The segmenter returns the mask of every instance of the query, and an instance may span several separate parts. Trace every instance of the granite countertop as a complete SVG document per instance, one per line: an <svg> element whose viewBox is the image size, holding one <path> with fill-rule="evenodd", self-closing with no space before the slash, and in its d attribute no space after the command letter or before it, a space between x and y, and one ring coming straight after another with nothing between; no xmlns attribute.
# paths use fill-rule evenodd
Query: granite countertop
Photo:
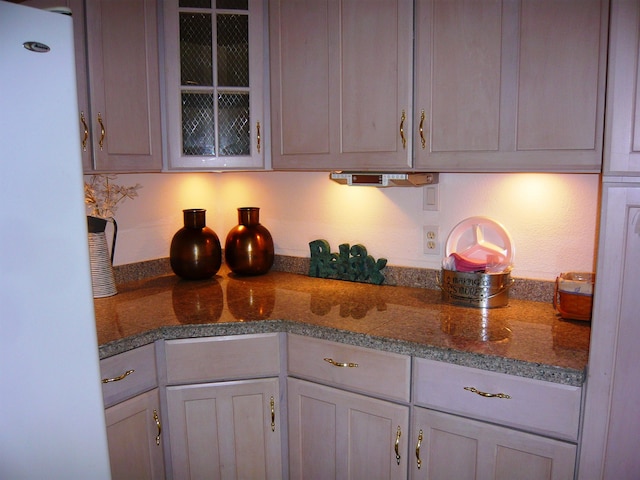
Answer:
<svg viewBox="0 0 640 480"><path fill-rule="evenodd" d="M440 291L422 288L365 284L314 278L298 274L275 271L256 277L237 277L224 265L214 278L201 281L185 281L171 274L118 285L118 294L112 297L94 299L100 358L105 358L160 339L168 339L272 332L288 332L504 373L577 386L583 384L588 356L590 326L589 322L569 321L559 318L550 303L512 299L506 307L487 309L454 306L442 302Z"/></svg>

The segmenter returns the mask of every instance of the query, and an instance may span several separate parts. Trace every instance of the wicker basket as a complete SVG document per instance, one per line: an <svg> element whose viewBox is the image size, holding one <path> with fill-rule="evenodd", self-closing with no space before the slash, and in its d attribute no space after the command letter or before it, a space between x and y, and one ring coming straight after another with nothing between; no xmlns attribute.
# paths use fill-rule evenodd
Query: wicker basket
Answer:
<svg viewBox="0 0 640 480"><path fill-rule="evenodd" d="M592 313L592 293L584 293L565 290L564 291L560 285L562 279L574 280L574 276L581 275L569 273L570 274L561 274L561 276L556 278L555 289L553 300L553 306L559 313L562 318L572 320L590 321ZM589 276L585 283L593 283L593 276L589 274ZM587 290L591 292L591 288ZM588 274L582 274L583 276Z"/></svg>

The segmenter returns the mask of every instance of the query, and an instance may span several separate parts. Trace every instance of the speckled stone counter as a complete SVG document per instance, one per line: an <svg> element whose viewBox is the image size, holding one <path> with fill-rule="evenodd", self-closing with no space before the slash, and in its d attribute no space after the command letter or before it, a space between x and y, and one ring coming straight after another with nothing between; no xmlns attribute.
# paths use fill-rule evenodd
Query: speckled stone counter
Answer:
<svg viewBox="0 0 640 480"><path fill-rule="evenodd" d="M204 281L184 281L171 274L119 285L117 296L94 300L100 357L105 358L160 339L169 339L271 332L288 332L504 373L577 386L582 385L588 356L590 323L560 320L550 303L511 299L507 307L488 309L458 307L443 303L437 290L397 286L381 286L313 278L297 274L274 271L259 277L235 277L224 265L215 277Z"/></svg>

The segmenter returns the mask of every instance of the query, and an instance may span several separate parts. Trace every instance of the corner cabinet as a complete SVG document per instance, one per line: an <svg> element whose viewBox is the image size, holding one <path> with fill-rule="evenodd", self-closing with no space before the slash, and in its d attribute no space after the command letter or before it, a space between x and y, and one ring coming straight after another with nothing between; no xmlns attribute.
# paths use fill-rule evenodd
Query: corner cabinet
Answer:
<svg viewBox="0 0 640 480"><path fill-rule="evenodd" d="M170 340L165 343L167 388L167 418L170 430L172 478L179 479L216 478L246 478L281 479L283 474L281 453L282 449L281 414L279 387L279 334L265 334L178 340Z"/></svg>
<svg viewBox="0 0 640 480"><path fill-rule="evenodd" d="M265 53L264 49L265 7L262 0L169 0L164 2L164 38L166 97L167 168L174 171L189 170L264 169L264 154L267 142L264 114L264 84Z"/></svg>
<svg viewBox="0 0 640 480"><path fill-rule="evenodd" d="M414 125L416 124L415 167L430 171L517 171L599 172L601 167L607 40L608 1L602 0L485 0L472 2L429 0L416 0L416 57Z"/></svg>
<svg viewBox="0 0 640 480"><path fill-rule="evenodd" d="M411 88L412 58L413 0L380 0L371 5L355 0L336 1L322 0L307 2L296 0L275 0L269 2L270 40L272 158L273 169L303 170L356 169L406 170L411 167L412 92Z"/></svg>
<svg viewBox="0 0 640 480"><path fill-rule="evenodd" d="M86 124L87 135L86 148L92 152L93 163L87 172L133 172L160 171L162 167L162 140L161 135L157 13L156 0L128 0L124 1L90 0L85 3L90 101L90 109L83 120Z"/></svg>

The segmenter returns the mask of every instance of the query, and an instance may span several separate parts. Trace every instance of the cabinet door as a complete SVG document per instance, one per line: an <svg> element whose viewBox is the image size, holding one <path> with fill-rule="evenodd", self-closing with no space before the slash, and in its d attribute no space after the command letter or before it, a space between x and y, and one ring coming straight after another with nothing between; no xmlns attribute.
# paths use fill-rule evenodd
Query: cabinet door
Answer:
<svg viewBox="0 0 640 480"><path fill-rule="evenodd" d="M606 63L607 2L600 0L534 1L496 0L464 1L418 0L416 4L416 59L414 124L416 128L416 168L450 171L600 171L604 109L604 71Z"/></svg>
<svg viewBox="0 0 640 480"><path fill-rule="evenodd" d="M94 161L93 168L97 171L158 171L162 166L157 25L156 0L91 0L86 3L87 40L91 109L90 120L92 133L91 144Z"/></svg>
<svg viewBox="0 0 640 480"><path fill-rule="evenodd" d="M309 479L403 479L407 476L408 407L296 379L288 378L288 385L290 474L292 478Z"/></svg>
<svg viewBox="0 0 640 480"><path fill-rule="evenodd" d="M74 42L74 48L76 67L76 82L78 93L78 120L79 132L78 132L82 147L82 156L83 170L90 171L92 167L92 159L90 145L90 116L87 77L84 4L83 0L28 0L21 3L23 5L43 9L48 9L61 6L69 8L71 11L73 20Z"/></svg>
<svg viewBox="0 0 640 480"><path fill-rule="evenodd" d="M415 480L419 479L442 480L508 480L516 478L520 480L568 480L573 479L574 466L576 455L576 446L571 444L451 415L415 407L413 413L412 434L416 455L411 461L411 478Z"/></svg>
<svg viewBox="0 0 640 480"><path fill-rule="evenodd" d="M173 0L164 2L165 58L168 158L168 168L172 170L189 170L263 168L266 135L263 115L264 105L264 15L265 7L262 0L250 0L231 2L217 2L224 5L217 9L215 1L184 1Z"/></svg>
<svg viewBox="0 0 640 480"><path fill-rule="evenodd" d="M164 468L163 445L161 430L162 425L159 414L159 404L158 391L155 389L108 408L105 412L112 478L125 480L136 479L164 479Z"/></svg>
<svg viewBox="0 0 640 480"><path fill-rule="evenodd" d="M282 479L280 411L277 379L255 380L167 387L168 420L171 427L171 454L174 479Z"/></svg>
<svg viewBox="0 0 640 480"><path fill-rule="evenodd" d="M408 0L379 0L365 4L355 0L336 1L328 0L309 2L298 0L279 0L270 2L270 49L272 128L272 162L275 169L406 169L411 166L412 54L412 2Z"/></svg>
<svg viewBox="0 0 640 480"><path fill-rule="evenodd" d="M640 5L637 1L627 0L614 0L611 4L611 15L609 65L607 96L607 109L605 133L604 174L640 175Z"/></svg>
<svg viewBox="0 0 640 480"><path fill-rule="evenodd" d="M637 478L640 471L640 458L638 454L640 447L640 418L637 407L640 400L640 351L637 344L640 339L640 325L638 313L640 309L640 277L637 272L640 261L640 183L636 177L635 183L604 183L602 205L599 249L588 374L583 419L583 428L579 472L579 478L587 479L596 478Z"/></svg>

